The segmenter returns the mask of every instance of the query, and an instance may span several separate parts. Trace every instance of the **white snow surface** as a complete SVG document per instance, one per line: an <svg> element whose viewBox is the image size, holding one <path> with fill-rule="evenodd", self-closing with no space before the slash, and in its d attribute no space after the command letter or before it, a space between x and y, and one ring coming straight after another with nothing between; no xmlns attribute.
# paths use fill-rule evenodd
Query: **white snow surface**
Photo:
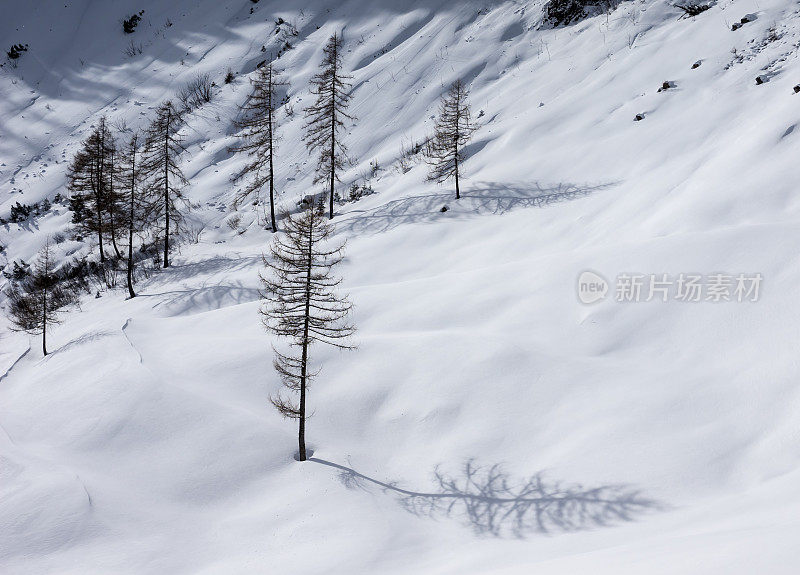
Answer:
<svg viewBox="0 0 800 575"><path fill-rule="evenodd" d="M53 352L43 359L38 339L8 330L7 318L0 319L0 572L7 574L473 573L578 574L796 574L800 568L800 394L797 345L800 225L800 93L800 8L791 0L719 0L709 11L688 20L666 0L622 2L613 12L560 28L541 26L542 0L445 2L180 0L2 1L1 47L29 43L17 66L0 68L0 217L13 205L66 194L64 172L79 144L101 116L143 128L156 107L200 71L216 79L215 100L193 113L185 130L188 151L182 161L200 242L182 242L171 267L141 282L132 301L121 288L88 298L48 335ZM310 392L309 462L295 462L296 428L267 402L280 385L271 365L271 339L259 322L258 272L270 238L250 205L240 209L244 234L226 226L244 158L227 152L235 140L234 120L257 64L279 48L278 17L298 28L293 47L276 61L290 82L291 118L282 112L277 185L286 208L319 189L312 184L314 164L301 140L308 85L329 34L341 30L353 79L353 124L346 139L354 162L342 176L341 193L379 160L373 195L337 207L336 238L348 240L343 287L354 303L359 347L354 353L314 347L313 358L323 371ZM577 276L588 268L612 280L620 273L762 273L762 298L755 303L603 302L587 307L576 299ZM398 165L400 147L429 134L440 96L456 77L470 85L473 111L482 124L469 151L459 202L450 186L429 183L421 161L404 174ZM0 265L33 258L48 234L69 234L69 211L57 204L46 217L0 227ZM133 35L122 34L121 19L144 8L143 20ZM57 247L62 256L95 248L69 239ZM123 54L131 39L143 52L133 58ZM238 75L230 86L221 81L228 67ZM469 483L466 464L480 471ZM746 14L752 22L730 30Z"/></svg>

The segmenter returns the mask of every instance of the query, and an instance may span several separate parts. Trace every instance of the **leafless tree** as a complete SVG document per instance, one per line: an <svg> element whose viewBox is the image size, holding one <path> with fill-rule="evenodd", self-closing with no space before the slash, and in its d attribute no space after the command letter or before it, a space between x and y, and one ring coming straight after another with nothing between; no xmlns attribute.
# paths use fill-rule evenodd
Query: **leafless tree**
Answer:
<svg viewBox="0 0 800 575"><path fill-rule="evenodd" d="M277 91L287 85L270 62L258 70L257 77L252 81L253 89L248 99L241 108L241 118L235 123L242 131L241 137L244 143L230 150L237 152L247 152L250 161L241 172L250 176L250 181L243 191L238 194L235 200L235 206L254 194L258 197L263 188L269 185L270 219L273 232L277 232L275 209L274 163L277 124L275 112L281 104Z"/></svg>
<svg viewBox="0 0 800 575"><path fill-rule="evenodd" d="M14 283L7 293L9 304L10 319L13 323L12 329L42 336L42 353L47 356L47 334L48 326L60 324L61 320L59 311L77 301L77 291L73 289L65 282L60 281L56 273L56 262L49 238L39 253L30 277L20 283Z"/></svg>
<svg viewBox="0 0 800 575"><path fill-rule="evenodd" d="M108 155L109 163L106 171L108 175L108 182L106 194L106 210L109 219L108 226L112 244L117 260L122 258L117 242L116 237L120 231L124 209L119 191L115 186L115 176L119 170L117 144L112 135L109 145L109 153Z"/></svg>
<svg viewBox="0 0 800 575"><path fill-rule="evenodd" d="M190 112L206 103L211 102L213 97L213 83L208 73L198 74L179 91L177 96L182 108L181 112Z"/></svg>
<svg viewBox="0 0 800 575"><path fill-rule="evenodd" d="M261 276L263 304L261 310L265 327L274 334L288 340L291 351L283 353L275 349L274 366L281 378L283 386L293 394L299 394L299 402L280 393L270 399L282 416L299 420L299 460L306 461L305 430L308 383L319 373L310 372L309 350L313 343L322 343L345 349L353 349L350 339L356 328L346 320L353 306L345 296L337 295L336 290L342 279L333 276L332 269L342 261L343 244L334 247L326 246L333 232L333 226L325 221L323 206L311 206L297 216L285 216L285 234L274 236L269 257L264 256L264 264L269 274Z"/></svg>
<svg viewBox="0 0 800 575"><path fill-rule="evenodd" d="M139 154L140 154L140 133L135 132L123 150L120 165L120 175L122 182L126 210L124 216L128 237L127 262L126 271L128 292L131 298L137 297L133 288L134 266L134 241L135 235L142 233L146 225L146 218L147 208L142 187L142 179Z"/></svg>
<svg viewBox="0 0 800 575"><path fill-rule="evenodd" d="M74 213L73 222L79 230L87 234L96 234L98 242L101 262L105 262L104 235L112 230L113 212L117 209L114 204L115 198L112 192L113 180L113 169L114 141L107 124L106 117L101 117L97 125L87 139L83 141L81 148L74 157L68 172L68 187L75 201L83 206L83 210Z"/></svg>
<svg viewBox="0 0 800 575"><path fill-rule="evenodd" d="M472 121L468 100L469 92L458 79L443 98L435 125L433 137L429 140L426 151L426 157L430 167L429 180L442 183L452 177L455 181L456 200L460 198L459 178L463 161L463 149L470 140L478 126Z"/></svg>
<svg viewBox="0 0 800 575"><path fill-rule="evenodd" d="M178 156L186 151L180 131L183 124L182 114L175 108L170 100L158 106L156 117L147 129L141 163L141 174L149 179L148 193L151 199L151 209L163 212L163 234L164 241L163 268L169 267L170 232L172 224L177 228L183 217L178 205L188 208L188 203L181 190L188 182L178 164Z"/></svg>
<svg viewBox="0 0 800 575"><path fill-rule="evenodd" d="M316 96L315 102L305 110L306 126L305 141L310 153L318 150L319 156L314 183L329 181L329 218L333 219L334 192L335 182L339 180L337 172L343 167L347 156L347 149L342 140L342 135L338 132L345 129L344 120L354 121L356 119L346 112L351 98L350 92L352 76L345 75L342 69L342 39L335 33L329 40L325 48L320 72L311 78L311 93Z"/></svg>

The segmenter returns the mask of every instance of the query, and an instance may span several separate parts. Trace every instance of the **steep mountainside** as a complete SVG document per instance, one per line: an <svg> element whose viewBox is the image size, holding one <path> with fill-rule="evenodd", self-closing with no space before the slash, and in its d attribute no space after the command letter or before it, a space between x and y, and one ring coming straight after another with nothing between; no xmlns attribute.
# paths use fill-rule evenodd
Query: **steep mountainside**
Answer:
<svg viewBox="0 0 800 575"><path fill-rule="evenodd" d="M622 2L609 12L559 26L543 21L544 1L279 2L267 0L65 0L10 3L0 21L0 47L28 46L0 69L0 217L8 220L13 205L50 201L49 211L0 225L0 267L32 261L49 234L60 258L95 254L96 247L71 232L65 173L79 145L104 114L115 127L144 128L158 105L202 72L214 79L213 99L188 116L182 162L193 207L171 268L143 278L133 301L122 288L92 292L48 336L53 353L43 358L36 338L12 331L5 313L0 319L0 570L4 573L361 573L712 574L795 573L800 532L800 394L797 353L800 222L800 92L800 8L790 0L719 0L693 19L665 0ZM291 85L281 114L277 187L285 209L319 190L302 136L310 85L329 35L341 31L354 90L347 141L351 156L338 191L347 199L352 184L375 192L337 205L336 237L348 240L342 287L355 303L358 351L313 350L321 375L310 392L309 462L295 462L296 429L268 404L279 383L272 367L271 339L259 323L259 274L271 235L262 224L263 205L233 207L245 158L228 151L236 142L236 118L258 64L273 56ZM448 185L431 184L420 156L402 154L430 134L441 94L458 78L470 86L472 109L481 125L467 151L460 201ZM757 300L691 302L649 293L651 274L674 281L682 274L763 277ZM578 277L588 269L610 282L606 300L584 306L577 295ZM644 274L641 302L616 301L625 274ZM145 10L133 34L124 34L121 20Z"/></svg>

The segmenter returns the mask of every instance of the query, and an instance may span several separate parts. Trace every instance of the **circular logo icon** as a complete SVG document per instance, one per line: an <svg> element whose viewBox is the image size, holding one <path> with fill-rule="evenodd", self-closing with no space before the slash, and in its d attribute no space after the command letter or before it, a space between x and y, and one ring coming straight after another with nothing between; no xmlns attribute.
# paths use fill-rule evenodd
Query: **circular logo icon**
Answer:
<svg viewBox="0 0 800 575"><path fill-rule="evenodd" d="M585 304L592 304L605 299L608 293L609 287L607 280L597 273L588 270L581 273L578 279L577 287L579 300Z"/></svg>

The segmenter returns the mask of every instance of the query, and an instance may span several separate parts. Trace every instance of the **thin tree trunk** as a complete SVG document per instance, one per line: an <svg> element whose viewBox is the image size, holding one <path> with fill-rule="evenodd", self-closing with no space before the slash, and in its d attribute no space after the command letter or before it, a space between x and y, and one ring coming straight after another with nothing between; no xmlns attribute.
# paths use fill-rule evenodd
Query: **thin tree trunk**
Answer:
<svg viewBox="0 0 800 575"><path fill-rule="evenodd" d="M96 188L97 221L100 256L101 262L105 262L105 256L102 237L103 218L102 217L103 193L103 177L104 173L103 166L103 157L102 153L103 145L102 139L96 149L96 155L97 169L96 167L97 180L95 184Z"/></svg>
<svg viewBox="0 0 800 575"><path fill-rule="evenodd" d="M110 218L111 233L112 245L114 249L117 258L121 259L122 257L121 253L118 247L115 237L114 226L114 222L113 215L111 215Z"/></svg>
<svg viewBox="0 0 800 575"><path fill-rule="evenodd" d="M305 430L306 396L306 385L308 350L308 344L310 313L311 289L312 265L312 245L313 227L309 226L308 249L307 257L308 261L306 273L304 325L302 350L301 373L299 432L299 461L306 461ZM312 205L311 209L315 209Z"/></svg>
<svg viewBox="0 0 800 575"><path fill-rule="evenodd" d="M457 145L456 144L455 170L455 181L456 199L460 199L459 176L458 152Z"/></svg>
<svg viewBox="0 0 800 575"><path fill-rule="evenodd" d="M102 226L102 218L98 207L98 215L97 219L98 227L98 239L100 255L100 259L101 263L106 261L103 245Z"/></svg>
<svg viewBox="0 0 800 575"><path fill-rule="evenodd" d="M105 256L103 244L102 223L102 194L100 193L99 181L94 183L95 189L94 189L96 208L97 231L101 264L105 260Z"/></svg>
<svg viewBox="0 0 800 575"><path fill-rule="evenodd" d="M329 207L329 219L333 219L334 215L334 196L335 174L335 169L332 165L331 169L330 184ZM332 151L331 156L331 161L333 165L334 159L334 154ZM332 150L335 148L332 144Z"/></svg>
<svg viewBox="0 0 800 575"><path fill-rule="evenodd" d="M111 159L110 190L110 197L112 200L109 204L110 230L112 243L117 259L122 259L121 253L118 247L115 236L114 211L113 195L114 189L113 177L114 173L114 155L112 152Z"/></svg>
<svg viewBox="0 0 800 575"><path fill-rule="evenodd" d="M277 233L277 228L275 212L274 189L273 159L273 154L270 150L270 156L269 160L270 166L270 200L271 220L271 224L273 233ZM272 140L271 130L270 132L270 140ZM270 148L272 145L270 143Z"/></svg>
<svg viewBox="0 0 800 575"><path fill-rule="evenodd" d="M127 270L127 285L129 292L130 298L135 298L136 294L132 286L133 266L133 251L134 223L135 193L136 155L135 144L132 148L131 171L131 182L128 230L129 232L128 236L129 242L128 247Z"/></svg>
<svg viewBox="0 0 800 575"><path fill-rule="evenodd" d="M165 231L164 254L164 258L163 267L168 269L169 265L169 261L168 257L169 249L169 227L170 223L169 206L169 200L168 189L165 189Z"/></svg>
<svg viewBox="0 0 800 575"><path fill-rule="evenodd" d="M269 148L269 166L270 172L269 183L271 220L273 234L277 232L275 213L274 196L274 166L273 157L274 153L273 144L273 109L272 92L273 88L272 83L272 68L270 64L269 75L269 84L268 88L269 92L268 128Z"/></svg>
<svg viewBox="0 0 800 575"><path fill-rule="evenodd" d="M329 219L333 219L334 215L334 198L335 176L335 112L334 110L331 121L331 140L330 161L331 163L329 205Z"/></svg>
<svg viewBox="0 0 800 575"><path fill-rule="evenodd" d="M333 71L331 89L331 142L330 159L331 165L329 207L329 219L333 219L334 215L334 197L335 175L335 138L336 116L336 66L337 50L336 43L334 40Z"/></svg>
<svg viewBox="0 0 800 575"><path fill-rule="evenodd" d="M132 222L133 215L131 213L131 224L129 228L129 241L127 263L127 285L129 292L130 298L135 298L136 294L133 288L132 282L133 272L133 240L134 232Z"/></svg>
<svg viewBox="0 0 800 575"><path fill-rule="evenodd" d="M165 209L165 230L164 255L163 268L169 268L169 262L168 253L169 251L169 228L170 224L169 203L169 187L168 183L169 169L169 126L171 119L169 110L167 116L165 139L165 189L164 193Z"/></svg>
<svg viewBox="0 0 800 575"><path fill-rule="evenodd" d="M307 359L307 352L308 342L306 337L303 342L302 355L300 402L299 432L298 436L299 450L299 461L307 461L305 441L305 431L306 389ZM307 332L308 328L308 319L306 318L305 332Z"/></svg>
<svg viewBox="0 0 800 575"><path fill-rule="evenodd" d="M455 131L454 141L455 159L455 177L456 199L460 199L459 178L459 148L458 148L460 137L460 131L459 131L461 119L461 100L460 95L457 95L456 102Z"/></svg>
<svg viewBox="0 0 800 575"><path fill-rule="evenodd" d="M46 288L43 288L42 303L42 348L44 356L48 355L46 344L47 315L47 292Z"/></svg>

